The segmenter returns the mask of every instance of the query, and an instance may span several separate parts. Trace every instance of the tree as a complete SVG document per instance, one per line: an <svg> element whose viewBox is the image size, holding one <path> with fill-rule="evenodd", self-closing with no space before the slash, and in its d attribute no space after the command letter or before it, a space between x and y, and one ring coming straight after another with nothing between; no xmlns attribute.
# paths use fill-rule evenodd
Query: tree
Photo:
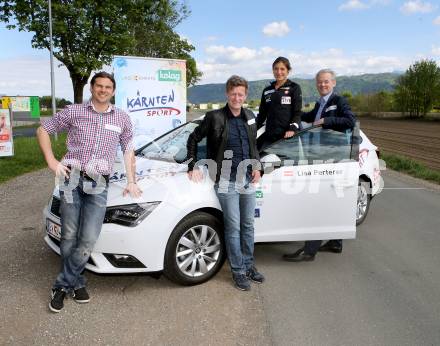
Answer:
<svg viewBox="0 0 440 346"><path fill-rule="evenodd" d="M434 60L421 60L408 68L405 74L400 77L397 84L395 94L396 102L400 107L402 112L408 112L411 117L419 117L423 116L432 109L434 103L440 101L440 69Z"/></svg>
<svg viewBox="0 0 440 346"><path fill-rule="evenodd" d="M129 49L128 54L135 56L144 56L162 58L173 58L186 60L186 78L187 86L194 85L199 81L202 74L197 69L195 60L188 53L195 49L186 39L181 38L178 34L173 31L168 29L166 25L162 22L157 22L155 23L146 23L134 26L135 44ZM173 22L173 26L178 24Z"/></svg>
<svg viewBox="0 0 440 346"><path fill-rule="evenodd" d="M40 97L40 106L45 108L50 109L52 108L52 97L50 96L44 96ZM63 98L56 98L56 107L59 108L63 108L67 105L69 105L72 103L71 102Z"/></svg>
<svg viewBox="0 0 440 346"><path fill-rule="evenodd" d="M141 51L139 47L144 47L149 56L159 56L167 58L178 58L187 59L190 72L189 83L196 83L201 74L197 70L195 62L189 54L195 48L174 32L174 28L190 14L188 8L177 0L99 0L95 1L83 0L52 0L54 56L68 69L72 81L75 103L82 102L84 88L92 71L101 69L103 65L111 62L113 55L126 55ZM32 47L40 49L49 49L48 5L46 0L18 0L0 2L0 20L7 23L9 29L17 28L21 31L33 32Z"/></svg>

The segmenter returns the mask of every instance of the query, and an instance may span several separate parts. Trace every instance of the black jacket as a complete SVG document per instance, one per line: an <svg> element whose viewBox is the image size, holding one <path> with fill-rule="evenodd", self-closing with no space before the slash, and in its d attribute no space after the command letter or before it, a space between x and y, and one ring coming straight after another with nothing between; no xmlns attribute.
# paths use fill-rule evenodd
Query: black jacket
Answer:
<svg viewBox="0 0 440 346"><path fill-rule="evenodd" d="M221 109L211 111L207 113L199 126L195 128L193 132L189 136L187 144L188 159L191 159L188 165L188 171L192 171L197 160L197 145L205 136L207 139L207 159L213 159L217 164L217 172L210 172L211 178L217 182L219 181L222 161L224 160L224 151L227 143L228 135L228 114L227 105ZM249 158L259 161L259 154L257 148L256 139L257 128L254 115L249 109L243 109L246 119L245 126L248 134L250 151Z"/></svg>
<svg viewBox="0 0 440 346"><path fill-rule="evenodd" d="M344 131L348 129L354 128L356 119L350 107L345 98L334 93L333 93L328 100L323 109L321 116L324 120L322 127L325 129L330 129L338 131ZM314 109L309 112L303 113L301 117L302 121L309 123L315 122L314 121L317 113L319 109L319 101L315 105Z"/></svg>
<svg viewBox="0 0 440 346"><path fill-rule="evenodd" d="M266 123L265 136L270 140L282 138L285 132L289 130L297 131L301 121L302 95L300 86L288 79L280 88L275 89L275 82L272 82L270 86L266 87L263 91L261 99L257 121L258 128L263 126L264 120Z"/></svg>

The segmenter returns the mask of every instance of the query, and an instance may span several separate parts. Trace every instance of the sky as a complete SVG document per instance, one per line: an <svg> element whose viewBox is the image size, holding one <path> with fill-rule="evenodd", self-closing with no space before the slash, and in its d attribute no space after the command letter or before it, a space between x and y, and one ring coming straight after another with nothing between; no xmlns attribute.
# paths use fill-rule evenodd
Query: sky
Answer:
<svg viewBox="0 0 440 346"><path fill-rule="evenodd" d="M321 0L317 1L289 0L282 2L255 0L185 0L192 13L175 30L197 48L192 53L203 76L199 84L222 83L232 74L238 74L249 80L272 78L271 65L276 56L285 56L289 58L293 68L291 77L312 77L320 68L332 68L339 75L404 71L413 63L421 59L434 59L440 66L440 0ZM0 23L0 40L3 48L0 53L1 76L0 81L0 94L17 95L50 95L50 76L49 53L45 50L36 50L31 47L31 33L8 30ZM56 96L73 100L73 93L70 79L66 68L56 66Z"/></svg>

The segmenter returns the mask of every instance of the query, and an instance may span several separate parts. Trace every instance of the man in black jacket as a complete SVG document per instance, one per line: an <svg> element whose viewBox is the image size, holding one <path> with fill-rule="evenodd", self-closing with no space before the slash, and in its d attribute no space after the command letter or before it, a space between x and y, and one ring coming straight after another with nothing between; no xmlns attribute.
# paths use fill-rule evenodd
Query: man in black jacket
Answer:
<svg viewBox="0 0 440 346"><path fill-rule="evenodd" d="M331 129L337 131L345 131L354 128L355 124L355 116L352 111L346 100L342 97L333 92L336 82L335 73L329 69L322 69L316 75L316 86L320 96L319 100L312 111L303 114L301 119L306 122L321 126L325 129ZM337 253L342 253L342 240L330 240L322 246L322 240L310 241L306 241L303 248L294 253L283 255L283 259L287 261L297 262L302 261L313 261L318 251L327 251Z"/></svg>
<svg viewBox="0 0 440 346"><path fill-rule="evenodd" d="M188 176L191 181L198 182L204 178L200 169L196 167L197 155L197 143L207 136L207 157L217 168L208 167L211 178L216 181L214 187L223 211L225 244L235 286L239 289L246 291L250 289L250 280L259 283L264 282L264 276L258 272L253 263L254 239L254 218L256 199L254 186L261 178L259 156L256 144L256 121L252 112L242 107L248 93L248 84L246 80L237 76L231 76L226 83L226 93L228 101L224 108L208 112L201 123L188 138L187 146L189 162L188 167Z"/></svg>

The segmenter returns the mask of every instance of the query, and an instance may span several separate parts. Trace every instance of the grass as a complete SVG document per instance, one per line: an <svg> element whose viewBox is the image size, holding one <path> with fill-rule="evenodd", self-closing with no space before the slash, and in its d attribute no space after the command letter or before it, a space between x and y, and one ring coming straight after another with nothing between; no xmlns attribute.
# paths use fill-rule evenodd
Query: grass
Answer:
<svg viewBox="0 0 440 346"><path fill-rule="evenodd" d="M411 159L398 155L387 153L381 152L381 158L386 162L387 168L401 172L412 176L418 178L434 182L435 183L440 184L440 171L432 169L423 164Z"/></svg>
<svg viewBox="0 0 440 346"><path fill-rule="evenodd" d="M19 137L14 139L14 156L10 157L0 157L0 184L5 182L17 176L40 169L48 167L40 150L36 137ZM60 160L66 151L66 147L65 142L66 138L66 134L63 133L58 135L58 141L55 141L52 137L52 146L55 156Z"/></svg>

